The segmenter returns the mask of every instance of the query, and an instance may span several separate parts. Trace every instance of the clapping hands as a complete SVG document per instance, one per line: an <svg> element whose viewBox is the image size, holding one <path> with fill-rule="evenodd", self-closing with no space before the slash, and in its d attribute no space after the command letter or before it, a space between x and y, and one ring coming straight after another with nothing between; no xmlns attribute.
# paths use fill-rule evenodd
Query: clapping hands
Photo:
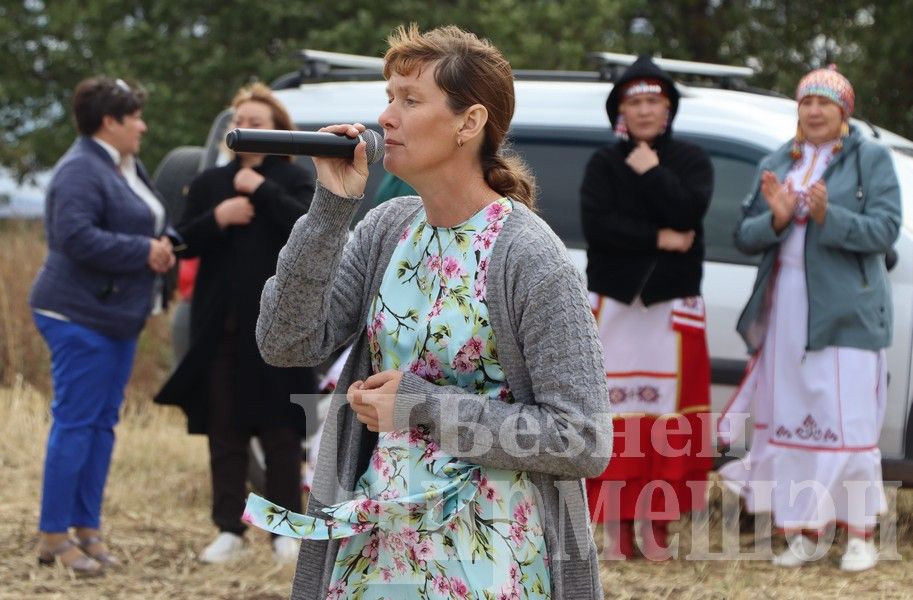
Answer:
<svg viewBox="0 0 913 600"><path fill-rule="evenodd" d="M775 231L780 232L787 226L792 219L798 202L798 194L793 190L791 182L784 184L780 182L772 171L767 170L762 173L761 180L761 192L772 214L772 225Z"/></svg>
<svg viewBox="0 0 913 600"><path fill-rule="evenodd" d="M819 225L823 225L826 215L828 203L828 194L826 184L821 179L808 190L809 214L813 221Z"/></svg>

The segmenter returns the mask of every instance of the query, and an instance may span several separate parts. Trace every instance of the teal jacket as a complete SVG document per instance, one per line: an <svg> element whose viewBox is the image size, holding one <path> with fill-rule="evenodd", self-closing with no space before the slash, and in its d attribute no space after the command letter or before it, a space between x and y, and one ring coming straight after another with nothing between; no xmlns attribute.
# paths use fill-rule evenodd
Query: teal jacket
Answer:
<svg viewBox="0 0 913 600"><path fill-rule="evenodd" d="M805 243L805 266L808 300L808 333L806 350L818 350L828 346L840 346L874 350L887 347L891 342L893 306L884 258L898 236L901 220L900 189L889 151L877 142L864 138L855 125L851 127L843 148L822 175L828 190L828 206L823 226L808 220ZM786 239L792 223L778 235L772 227L771 213L760 191L760 177L764 170L772 170L782 182L793 164L790 154L790 142L761 160L751 191L743 204L743 215L735 233L735 246L747 254L763 253L752 293L736 327L752 354L759 349L765 334L769 297L767 291L772 281L781 242Z"/></svg>

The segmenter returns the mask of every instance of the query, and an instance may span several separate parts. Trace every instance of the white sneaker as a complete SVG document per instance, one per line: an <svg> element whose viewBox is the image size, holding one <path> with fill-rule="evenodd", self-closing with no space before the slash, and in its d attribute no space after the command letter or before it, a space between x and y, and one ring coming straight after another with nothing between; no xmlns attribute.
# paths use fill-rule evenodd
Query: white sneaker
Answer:
<svg viewBox="0 0 913 600"><path fill-rule="evenodd" d="M299 555L300 543L297 539L284 536L280 536L273 539L273 556L276 563L281 565L292 564L296 563Z"/></svg>
<svg viewBox="0 0 913 600"><path fill-rule="evenodd" d="M239 559L245 553L246 547L245 541L241 536L228 532L221 532L200 554L198 558L201 562L215 564L228 562Z"/></svg>
<svg viewBox="0 0 913 600"><path fill-rule="evenodd" d="M816 556L817 544L806 536L802 535L796 535L789 538L788 546L786 550L772 559L772 563L776 566L785 567L798 567L807 562L815 560L820 557Z"/></svg>
<svg viewBox="0 0 913 600"><path fill-rule="evenodd" d="M878 553L875 547L873 540L866 540L856 537L852 537L848 539L846 549L841 559L840 566L841 570L852 572L858 572L872 568L877 564L878 558Z"/></svg>

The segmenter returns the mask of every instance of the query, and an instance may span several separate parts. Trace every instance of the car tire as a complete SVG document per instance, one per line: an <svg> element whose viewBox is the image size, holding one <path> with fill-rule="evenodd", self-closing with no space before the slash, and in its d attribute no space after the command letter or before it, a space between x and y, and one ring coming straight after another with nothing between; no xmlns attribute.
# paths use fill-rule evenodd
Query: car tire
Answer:
<svg viewBox="0 0 913 600"><path fill-rule="evenodd" d="M162 159L153 175L153 183L164 198L169 218L172 223L179 222L184 210L187 191L191 182L201 170L205 149L198 146L182 146L173 149Z"/></svg>

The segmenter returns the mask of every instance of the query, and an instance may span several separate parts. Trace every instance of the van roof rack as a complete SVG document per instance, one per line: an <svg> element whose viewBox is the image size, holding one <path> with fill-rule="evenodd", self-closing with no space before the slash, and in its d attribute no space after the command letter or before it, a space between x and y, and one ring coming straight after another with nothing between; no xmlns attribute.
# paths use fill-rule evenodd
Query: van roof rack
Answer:
<svg viewBox="0 0 913 600"><path fill-rule="evenodd" d="M301 62L300 70L282 75L271 83L272 89L285 89L297 87L305 82L328 81L349 81L376 80L382 78L383 66L383 58L309 49L297 51L296 56Z"/></svg>
<svg viewBox="0 0 913 600"><path fill-rule="evenodd" d="M513 76L516 81L567 81L596 82L603 81L599 73L595 71L548 70L532 69L513 69Z"/></svg>
<svg viewBox="0 0 913 600"><path fill-rule="evenodd" d="M711 80L719 87L730 89L742 89L746 87L744 80L754 74L754 69L747 67L661 58L653 58L654 63L669 74L678 75L683 75L698 79ZM638 57L634 55L606 52L592 52L587 57L596 64L602 79L609 81L616 81L621 75L627 66L631 65Z"/></svg>
<svg viewBox="0 0 913 600"><path fill-rule="evenodd" d="M297 71L287 73L273 80L271 87L275 90L297 87L306 82L333 81L370 81L382 78L383 58L377 57L309 49L302 49L295 54L302 64ZM679 79L689 79L686 83L755 92L762 92L749 87L744 80L754 74L753 68L718 64L660 58L653 58L654 62L661 68ZM597 72L579 71L527 70L514 70L516 80L616 81L627 67L639 57L634 55L606 52L591 52L587 58L597 66Z"/></svg>
<svg viewBox="0 0 913 600"><path fill-rule="evenodd" d="M321 68L345 68L367 70L376 73L382 73L384 63L382 58L377 57L307 49L298 52L299 58L307 65L319 66Z"/></svg>

